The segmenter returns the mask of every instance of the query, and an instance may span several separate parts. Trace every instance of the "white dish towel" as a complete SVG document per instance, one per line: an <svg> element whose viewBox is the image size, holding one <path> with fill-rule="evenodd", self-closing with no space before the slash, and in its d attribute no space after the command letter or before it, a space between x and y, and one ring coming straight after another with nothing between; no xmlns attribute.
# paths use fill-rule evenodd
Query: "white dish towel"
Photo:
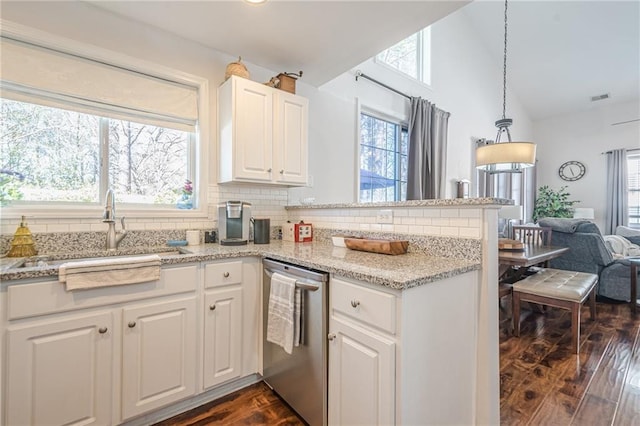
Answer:
<svg viewBox="0 0 640 426"><path fill-rule="evenodd" d="M102 259L66 262L59 267L59 282L66 283L66 291L139 283L159 280L161 261L159 255L149 255L147 256L135 256L120 258L106 258Z"/></svg>
<svg viewBox="0 0 640 426"><path fill-rule="evenodd" d="M294 343L295 323L294 319L295 315L295 285L296 279L274 272L271 278L271 286L269 298L267 322L267 341L271 342L282 347L288 354L292 354Z"/></svg>

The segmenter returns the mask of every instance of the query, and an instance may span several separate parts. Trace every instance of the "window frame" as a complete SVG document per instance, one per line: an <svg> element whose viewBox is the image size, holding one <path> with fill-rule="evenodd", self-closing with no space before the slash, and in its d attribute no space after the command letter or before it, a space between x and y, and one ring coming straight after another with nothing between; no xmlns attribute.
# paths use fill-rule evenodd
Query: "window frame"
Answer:
<svg viewBox="0 0 640 426"><path fill-rule="evenodd" d="M172 217L187 218L206 218L208 211L207 189L209 180L208 167L204 167L209 158L209 144L205 142L210 140L209 107L209 88L207 79L162 65L96 46L58 36L8 21L0 20L0 32L4 36L51 49L124 68L143 74L192 86L198 89L198 121L191 144L193 148L191 161L192 175L196 180L196 196L198 200L198 206L190 210L163 207L153 207L149 205L120 203L117 207L119 216L126 216L136 218ZM94 218L100 219L102 214L105 189L101 178L100 197L99 203L48 203L22 202L17 205L11 203L0 207L0 214L7 219L18 219L23 215L33 218L52 219ZM135 123L135 117L130 119Z"/></svg>
<svg viewBox="0 0 640 426"><path fill-rule="evenodd" d="M431 47L431 27L427 27L419 31L402 40L418 35L416 53L417 77L408 74L393 66L379 58L380 53L390 49L392 46L375 55L373 59L375 63L403 77L427 86L427 88L431 88L431 60L432 56Z"/></svg>
<svg viewBox="0 0 640 426"><path fill-rule="evenodd" d="M382 201L382 203L405 201L401 199L401 187L402 183L401 176L401 164L399 160L402 155L400 151L400 140L403 131L406 131L408 136L408 121L395 115L385 113L369 107L364 107L358 104L357 113L357 150L355 172L356 170L356 185L355 189L357 203L372 204L378 203L375 201L363 201L360 196L360 174L361 166L360 166L362 151L362 136L361 119L362 115L366 115L382 121L385 121L399 126L400 131L396 139L395 162L395 166L397 179L393 179L397 182L394 186L394 200ZM407 139L407 159L408 157L408 141Z"/></svg>
<svg viewBox="0 0 640 426"><path fill-rule="evenodd" d="M631 198L631 192L640 192L640 175L635 178L638 180L638 187L633 189L632 189L630 184L631 178L631 173L629 173L629 163L632 161L638 161L640 164L640 150L637 149L633 150L628 150L626 154L627 168L627 195L628 199ZM638 218L638 223L631 223L631 209L632 207L629 203L628 208L628 218L629 220L628 227L640 229L640 210L638 216L633 216Z"/></svg>

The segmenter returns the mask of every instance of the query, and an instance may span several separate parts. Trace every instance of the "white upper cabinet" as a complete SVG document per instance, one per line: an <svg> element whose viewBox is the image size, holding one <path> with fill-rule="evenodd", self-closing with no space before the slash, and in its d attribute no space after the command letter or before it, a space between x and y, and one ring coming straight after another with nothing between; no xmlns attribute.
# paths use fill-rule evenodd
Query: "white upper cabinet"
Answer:
<svg viewBox="0 0 640 426"><path fill-rule="evenodd" d="M267 183L286 185L307 185L308 143L308 103L307 99L242 78L233 76L219 87L218 94L219 132L219 182L244 182Z"/></svg>

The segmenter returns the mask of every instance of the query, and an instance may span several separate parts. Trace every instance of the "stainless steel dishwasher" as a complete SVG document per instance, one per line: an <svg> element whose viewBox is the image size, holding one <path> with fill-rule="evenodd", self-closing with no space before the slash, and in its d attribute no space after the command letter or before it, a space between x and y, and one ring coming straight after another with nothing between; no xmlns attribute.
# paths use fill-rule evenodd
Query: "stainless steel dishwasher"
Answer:
<svg viewBox="0 0 640 426"><path fill-rule="evenodd" d="M263 262L264 270L263 306L263 380L283 399L311 426L327 425L328 371L327 333L328 327L328 274L265 258ZM296 287L301 289L302 309L302 343L294 348L291 355L287 354L283 348L266 340L268 307L271 284L271 275L277 272L296 279Z"/></svg>

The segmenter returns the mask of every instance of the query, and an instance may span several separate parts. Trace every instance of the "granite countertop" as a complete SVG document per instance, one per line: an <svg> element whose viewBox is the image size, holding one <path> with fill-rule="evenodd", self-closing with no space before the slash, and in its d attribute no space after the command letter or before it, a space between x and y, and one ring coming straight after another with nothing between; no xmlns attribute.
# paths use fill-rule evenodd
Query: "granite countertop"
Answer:
<svg viewBox="0 0 640 426"><path fill-rule="evenodd" d="M115 252L108 255L132 255L144 253L158 253L164 265L206 261L229 258L256 256L292 263L304 267L319 270L400 290L418 286L470 271L480 270L481 262L459 259L429 256L422 253L412 252L402 255L394 256L356 251L322 242L297 243L272 240L270 244L237 246L222 246L218 244L206 244L179 248L165 247L141 248ZM17 267L23 259L0 258L0 281L57 276L59 262L46 266ZM51 254L50 260L74 259L73 254L67 254L62 257ZM98 253L82 253L81 258L105 256L105 252Z"/></svg>
<svg viewBox="0 0 640 426"><path fill-rule="evenodd" d="M311 204L291 205L285 206L285 210L308 209L366 208L364 209L387 207L394 207L399 208L406 207L463 207L486 206L493 205L498 206L514 204L513 200L507 199L488 197L483 198L461 198L439 199L415 200L387 202L359 203Z"/></svg>

